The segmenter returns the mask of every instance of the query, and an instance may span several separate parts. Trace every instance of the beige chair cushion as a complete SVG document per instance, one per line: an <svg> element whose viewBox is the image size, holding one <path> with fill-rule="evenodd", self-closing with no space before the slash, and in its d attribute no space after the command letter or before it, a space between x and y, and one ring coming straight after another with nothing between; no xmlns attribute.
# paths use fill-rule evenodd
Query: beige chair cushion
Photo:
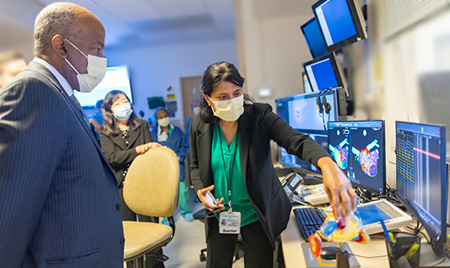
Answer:
<svg viewBox="0 0 450 268"><path fill-rule="evenodd" d="M141 254L152 248L165 242L166 241L168 242L172 234L172 230L169 226L162 224L147 222L142 222L124 221L123 224L125 243L124 259L131 258Z"/></svg>
<svg viewBox="0 0 450 268"><path fill-rule="evenodd" d="M137 156L130 166L125 179L123 190L124 199L129 208L136 213L143 215L159 217L168 217L173 215L177 207L179 182L179 164L177 156L170 148L163 147L149 149L145 154Z"/></svg>

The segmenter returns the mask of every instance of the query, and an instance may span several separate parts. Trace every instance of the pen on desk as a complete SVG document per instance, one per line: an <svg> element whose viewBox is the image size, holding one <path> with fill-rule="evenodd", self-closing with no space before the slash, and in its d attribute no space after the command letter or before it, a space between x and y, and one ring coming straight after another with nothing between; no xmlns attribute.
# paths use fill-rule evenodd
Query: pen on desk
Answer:
<svg viewBox="0 0 450 268"><path fill-rule="evenodd" d="M383 220L380 220L381 225L383 229L386 239L388 242L389 248L391 252L395 254L395 252L394 248L392 244L394 242L393 239L393 234L388 232L388 231L385 225ZM391 237L392 236L392 239Z"/></svg>

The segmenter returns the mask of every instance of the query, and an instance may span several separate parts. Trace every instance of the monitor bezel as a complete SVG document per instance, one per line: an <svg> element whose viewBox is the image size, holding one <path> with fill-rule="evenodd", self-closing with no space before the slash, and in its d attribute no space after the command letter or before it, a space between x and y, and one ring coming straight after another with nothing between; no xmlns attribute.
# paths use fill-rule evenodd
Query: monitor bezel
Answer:
<svg viewBox="0 0 450 268"><path fill-rule="evenodd" d="M315 55L315 53L313 51L313 47L311 44L307 34L306 35L305 28L308 27L311 23L316 22L319 29L319 32L322 38L322 41L326 50L327 47L326 44L324 41L323 35L322 33L315 17L313 17L300 27L301 30L304 38L312 57L315 58L323 56L327 54L328 53L326 53L322 55Z"/></svg>
<svg viewBox="0 0 450 268"><path fill-rule="evenodd" d="M343 87L347 97L349 97L349 93L347 89L347 85L343 70L342 69L338 61L334 52L332 52L320 57L318 57L310 61L303 63L304 72L305 72L308 78L309 83L311 86L311 90L314 92L320 92L321 90L320 88L319 91L315 91L315 90L312 85L310 76L309 75L306 68L308 66L324 60L328 58L330 61L338 86L339 87Z"/></svg>
<svg viewBox="0 0 450 268"><path fill-rule="evenodd" d="M440 255L444 254L444 246L447 241L447 196L447 185L447 168L448 170L446 159L446 126L444 125L436 124L420 123L401 121L396 121L395 127L395 131L396 135L399 127L398 124L407 124L421 126L426 126L439 127L440 131L441 147L440 158L442 167L441 171L441 234L438 238L433 234L435 233L430 231L430 226L426 224L410 200L398 194L396 194L397 199L401 202L412 215L422 223L428 234L430 238L432 247L434 252ZM396 174L396 184L398 179Z"/></svg>
<svg viewBox="0 0 450 268"><path fill-rule="evenodd" d="M328 122L328 131L330 131L330 124L335 123L348 123L369 122L381 122L382 128L382 144L384 148L382 148L382 152L384 163L384 167L382 170L382 180L383 188L381 193L378 189L374 189L367 187L365 187L351 181L352 185L355 187L361 188L366 190L370 192L371 193L378 195L385 195L386 193L386 147L385 126L385 121L383 120L352 120L348 121L332 121ZM329 143L329 134L328 136L328 145Z"/></svg>
<svg viewBox="0 0 450 268"><path fill-rule="evenodd" d="M331 52L343 47L359 41L367 38L366 25L362 11L362 10L357 0L345 0L353 22L354 28L357 33L329 46L326 41L324 35L323 30L320 24L320 20L318 18L316 9L324 3L328 1L335 1L333 0L320 0L312 5L313 12L319 26L327 51Z"/></svg>

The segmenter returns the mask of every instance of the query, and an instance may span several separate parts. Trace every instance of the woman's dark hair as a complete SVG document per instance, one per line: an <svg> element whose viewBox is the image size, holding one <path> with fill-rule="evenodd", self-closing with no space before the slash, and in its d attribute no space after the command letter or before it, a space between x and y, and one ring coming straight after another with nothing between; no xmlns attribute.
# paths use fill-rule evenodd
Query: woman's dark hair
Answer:
<svg viewBox="0 0 450 268"><path fill-rule="evenodd" d="M241 76L236 68L233 64L223 61L209 65L204 73L202 81L202 93L210 97L215 88L222 82L230 82L242 88L244 84L245 79ZM206 123L210 123L214 124L218 123L220 119L214 116L211 108L208 104L203 96L202 97L200 103L200 111L199 115L202 120ZM250 106L254 101L251 97L244 93L244 110L247 111L250 107Z"/></svg>
<svg viewBox="0 0 450 268"><path fill-rule="evenodd" d="M120 130L118 126L118 122L116 118L112 114L111 107L115 101L119 98L119 94L123 94L128 100L131 104L129 97L122 91L118 90L112 90L105 96L104 103L104 109L105 111L103 116L104 120L104 124L101 128L101 132L108 136L111 135L115 136L119 134ZM136 129L138 125L137 117L133 111L129 119L128 120L128 124L131 129Z"/></svg>

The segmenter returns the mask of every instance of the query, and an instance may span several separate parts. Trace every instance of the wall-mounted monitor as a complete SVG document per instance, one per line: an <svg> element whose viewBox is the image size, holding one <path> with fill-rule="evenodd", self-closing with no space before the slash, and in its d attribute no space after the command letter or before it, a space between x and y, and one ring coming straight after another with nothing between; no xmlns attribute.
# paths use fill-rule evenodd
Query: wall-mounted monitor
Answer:
<svg viewBox="0 0 450 268"><path fill-rule="evenodd" d="M314 60L304 63L303 65L312 89L312 90L317 92L332 87L343 87L348 97L348 94L346 85L346 81L339 63L336 59L335 53L330 53L324 56L316 58Z"/></svg>
<svg viewBox="0 0 450 268"><path fill-rule="evenodd" d="M306 42L313 58L316 58L324 55L327 54L326 46L323 39L322 34L315 18L313 18L301 26L301 29Z"/></svg>
<svg viewBox="0 0 450 268"><path fill-rule="evenodd" d="M425 228L430 238L432 247L435 252L439 254L443 253L447 238L447 187L446 143L446 128L442 125L435 125L404 122L396 122L396 195L403 205L412 213L414 217L418 218Z"/></svg>
<svg viewBox="0 0 450 268"><path fill-rule="evenodd" d="M329 121L343 120L345 118L339 115L338 99L336 91L332 90L324 94L320 94L317 92L302 94L275 100L276 104L276 113L288 123L292 128L310 136L314 140L320 144L326 150L328 146L327 130L326 129L328 120ZM278 160L283 167L299 168L311 171L318 172L316 168L308 162L288 153L284 148L280 147L278 149ZM325 96L330 109L328 113L324 111L320 112L317 105L317 100L319 96L322 100Z"/></svg>
<svg viewBox="0 0 450 268"><path fill-rule="evenodd" d="M312 6L313 11L324 39L327 51L330 52L352 43L367 38L366 27L365 21L358 0L320 0Z"/></svg>
<svg viewBox="0 0 450 268"><path fill-rule="evenodd" d="M380 195L385 194L386 175L385 172L385 138L384 121L380 120L371 120L369 121L355 121L333 122L328 122L328 148L332 157L347 176L354 186L361 188L375 194ZM365 197L370 197L370 194Z"/></svg>
<svg viewBox="0 0 450 268"><path fill-rule="evenodd" d="M89 108L95 108L96 102L104 98L109 91L114 90L121 90L127 95L133 105L133 99L128 68L127 66L117 66L115 67L108 67L105 76L101 82L96 86L92 92L88 93L81 93L77 91L74 91L74 94L80 103L82 107Z"/></svg>

